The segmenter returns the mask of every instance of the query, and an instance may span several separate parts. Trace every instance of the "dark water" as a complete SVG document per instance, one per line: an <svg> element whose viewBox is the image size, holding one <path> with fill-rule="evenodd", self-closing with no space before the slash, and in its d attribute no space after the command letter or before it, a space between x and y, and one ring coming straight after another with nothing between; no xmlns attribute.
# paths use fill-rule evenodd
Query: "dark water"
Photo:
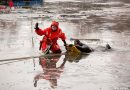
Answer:
<svg viewBox="0 0 130 90"><path fill-rule="evenodd" d="M130 47L130 30L129 32L130 27L129 22L130 24L130 0L87 0L78 1L74 1L64 2L46 2L43 8L34 8L31 13L26 13L25 10L17 14L17 12L13 13L9 15L3 14L0 15L0 52L1 60L4 58L10 58L22 56L32 55L32 51L37 51L38 49L40 37L35 34L33 29L36 22L39 22L41 28L49 27L52 20L57 20L60 22L60 26L67 36L67 43L74 43L68 39L72 37L86 39L84 38L96 39L100 39L100 41L89 41L81 40L85 43L94 48L101 45L104 46L108 43L112 46L112 50L104 52L100 51L94 52L89 55L82 56L81 60L65 60L65 55L54 57L45 57L41 59L34 59L24 60L12 62L0 62L0 86L1 90L30 90L28 89L35 90L80 90L78 89L87 90L130 90ZM62 42L59 41L60 45L63 46ZM9 18L11 15L13 19ZM64 50L64 47L61 48Z"/></svg>

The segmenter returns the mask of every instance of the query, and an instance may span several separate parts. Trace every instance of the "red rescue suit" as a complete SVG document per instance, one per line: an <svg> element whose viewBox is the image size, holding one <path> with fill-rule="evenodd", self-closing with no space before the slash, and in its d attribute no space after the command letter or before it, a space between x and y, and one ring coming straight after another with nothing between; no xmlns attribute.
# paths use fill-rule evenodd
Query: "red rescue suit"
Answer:
<svg viewBox="0 0 130 90"><path fill-rule="evenodd" d="M58 28L59 23L55 21L53 21L50 27L43 30L42 30L38 28L38 30L35 30L36 33L41 36L44 35L44 36L41 42L41 48L40 48L43 52L46 51L46 50L49 44L50 45L51 43L51 49L50 50L54 53L59 50L61 51L61 50L57 42L58 39L61 38L63 42L66 38L66 36L65 35L59 27ZM56 26L57 28L57 30L56 31L52 31L52 26Z"/></svg>
<svg viewBox="0 0 130 90"><path fill-rule="evenodd" d="M10 8L14 7L14 4L12 0L9 1L9 6Z"/></svg>

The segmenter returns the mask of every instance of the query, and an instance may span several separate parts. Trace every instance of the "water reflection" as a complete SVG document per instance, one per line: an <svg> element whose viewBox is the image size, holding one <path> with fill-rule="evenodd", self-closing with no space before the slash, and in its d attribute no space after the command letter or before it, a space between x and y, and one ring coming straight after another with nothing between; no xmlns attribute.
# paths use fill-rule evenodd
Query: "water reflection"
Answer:
<svg viewBox="0 0 130 90"><path fill-rule="evenodd" d="M50 57L39 58L39 63L41 66L43 70L43 73L41 73L35 76L34 78L35 82L34 83L34 87L37 87L38 81L42 79L44 79L48 81L49 81L51 88L56 88L57 86L57 79L59 79L62 72L63 72L64 66L66 62L66 60L64 59L60 66L57 67L57 64L61 56L52 56L54 57L48 56Z"/></svg>
<svg viewBox="0 0 130 90"><path fill-rule="evenodd" d="M0 20L0 28L5 29L11 28L8 30L13 29L16 27L17 22L13 20Z"/></svg>
<svg viewBox="0 0 130 90"><path fill-rule="evenodd" d="M50 87L54 89L54 87L55 89L58 85L57 86L58 80L60 77L61 73L65 72L64 71L64 67L66 63L66 61L70 62L70 63L74 62L77 63L84 58L87 58L85 57L89 56L89 54L83 55L80 54L82 53L70 52L66 52L68 53L64 53L66 54L62 56L66 56L64 58L60 59L62 55L58 54L60 55L53 56L55 55L49 56L47 56L39 58L39 64L42 68L43 72L38 74L34 77L34 87L37 87L38 81L41 80L45 80L49 81L50 85ZM61 61L63 62L59 64L61 65L57 65L58 62L61 62Z"/></svg>

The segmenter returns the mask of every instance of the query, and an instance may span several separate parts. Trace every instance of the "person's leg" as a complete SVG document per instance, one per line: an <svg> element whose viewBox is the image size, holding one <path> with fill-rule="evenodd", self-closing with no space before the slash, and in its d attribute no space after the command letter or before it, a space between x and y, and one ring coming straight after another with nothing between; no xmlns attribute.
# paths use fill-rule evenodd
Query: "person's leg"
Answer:
<svg viewBox="0 0 130 90"><path fill-rule="evenodd" d="M51 48L51 51L54 53L61 53L62 52L59 45L56 43L57 44L53 44Z"/></svg>
<svg viewBox="0 0 130 90"><path fill-rule="evenodd" d="M47 48L47 43L43 41L41 44L41 48L42 52L45 52Z"/></svg>

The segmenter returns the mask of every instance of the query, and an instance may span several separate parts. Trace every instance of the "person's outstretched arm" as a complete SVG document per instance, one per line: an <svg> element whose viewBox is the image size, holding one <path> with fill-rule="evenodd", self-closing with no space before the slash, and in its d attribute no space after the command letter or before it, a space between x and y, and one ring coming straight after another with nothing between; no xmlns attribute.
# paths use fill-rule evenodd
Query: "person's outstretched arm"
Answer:
<svg viewBox="0 0 130 90"><path fill-rule="evenodd" d="M63 41L66 51L67 49L67 45L65 33L61 32L61 35L60 33L59 38L61 38L62 42Z"/></svg>
<svg viewBox="0 0 130 90"><path fill-rule="evenodd" d="M46 30L43 30L38 27L39 25L37 22L35 25L35 29L34 27L36 33L41 36L44 35L45 35Z"/></svg>

